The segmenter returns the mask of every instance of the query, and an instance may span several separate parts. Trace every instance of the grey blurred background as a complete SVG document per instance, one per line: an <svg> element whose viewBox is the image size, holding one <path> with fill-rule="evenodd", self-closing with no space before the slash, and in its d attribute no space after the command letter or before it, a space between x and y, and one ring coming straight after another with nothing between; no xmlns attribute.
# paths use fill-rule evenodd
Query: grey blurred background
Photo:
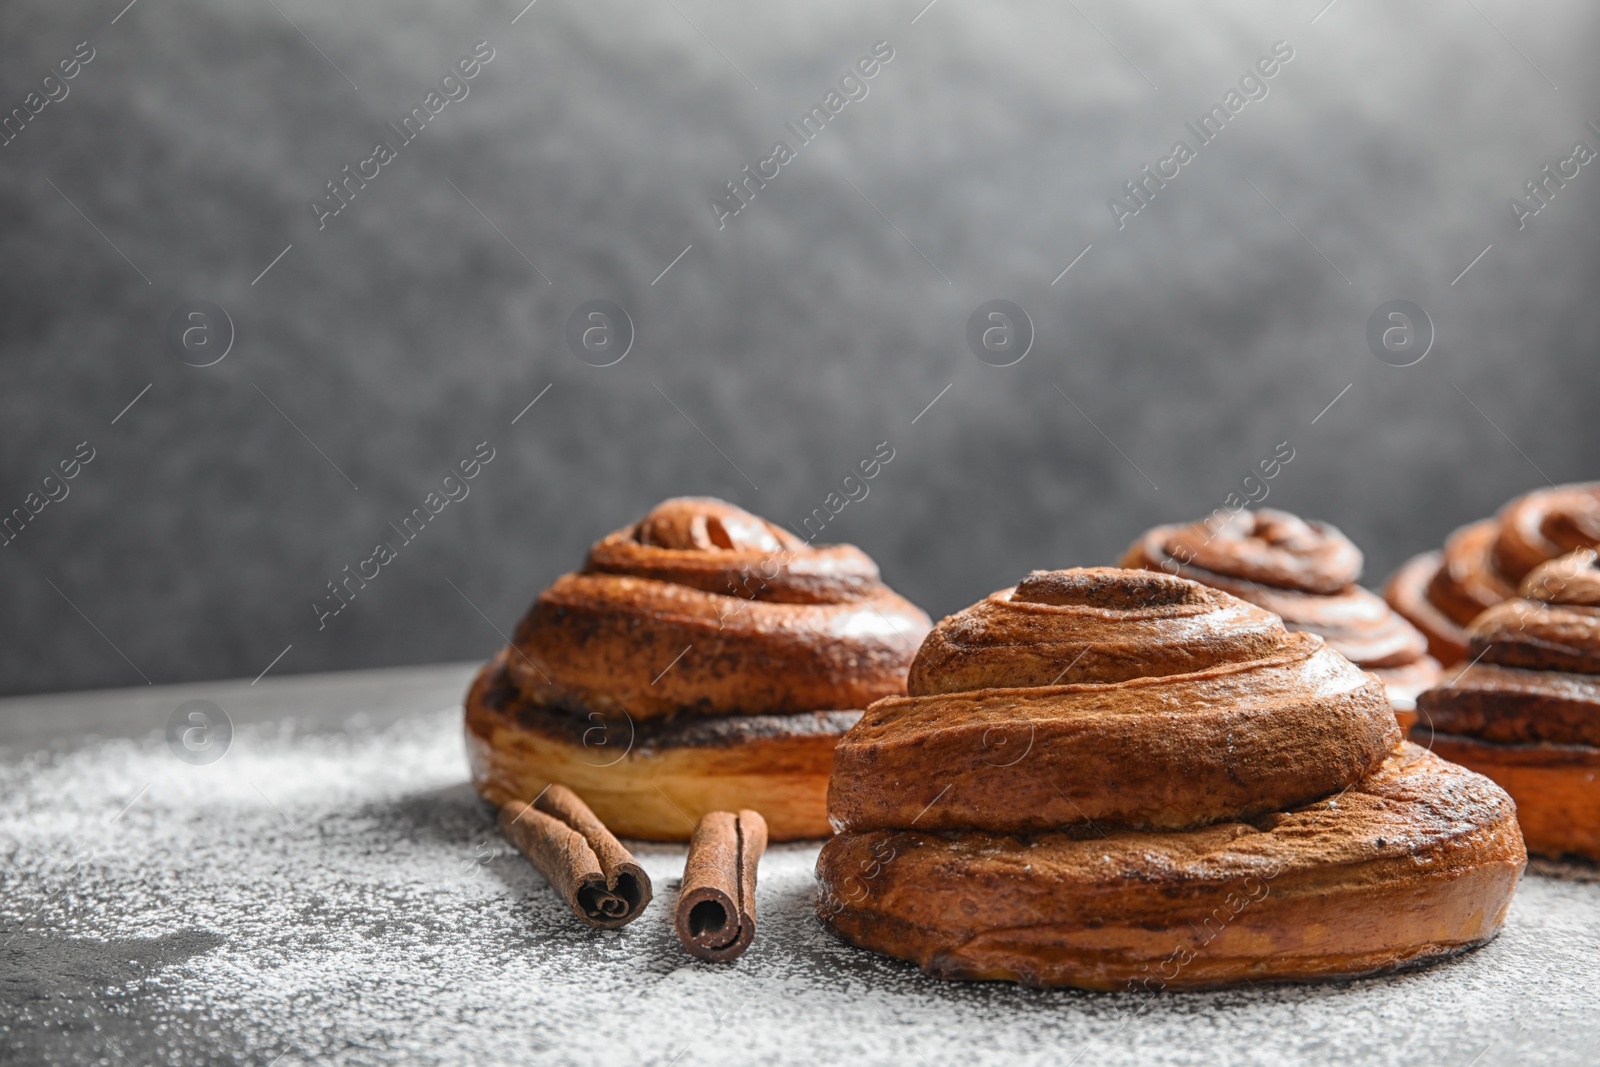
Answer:
<svg viewBox="0 0 1600 1067"><path fill-rule="evenodd" d="M17 693L458 660L487 656L545 583L580 563L587 545L672 494L709 493L796 525L884 440L895 457L823 534L869 550L893 585L939 617L1035 568L1109 562L1147 525L1208 513L1283 441L1295 450L1266 502L1340 524L1368 553L1368 581L1534 485L1596 477L1598 165L1585 165L1520 232L1507 201L1581 142L1600 149L1593 4L1471 2L1031 3L734 4L704 0L443 2L11 2L0 11L0 108L30 111L0 155L0 513L9 514L86 440L95 458L1 550L0 692ZM1279 40L1294 51L1267 87L1120 231L1106 202L1157 160ZM895 56L744 210L719 230L709 201L760 159L880 40ZM310 202L359 161L481 40L495 58L320 232ZM496 457L341 613L320 629L314 603L485 440ZM603 297L628 310L637 338L620 364L592 367L567 349L565 323L578 304ZM1364 339L1371 312L1393 298L1420 303L1437 329L1428 357L1405 369L1380 363ZM980 363L964 339L973 308L995 297L1017 302L1037 330L1028 357L1005 368ZM237 336L223 361L200 369L177 359L164 335L172 309L197 298L223 306ZM94 57L34 115L45 77L87 40Z"/></svg>

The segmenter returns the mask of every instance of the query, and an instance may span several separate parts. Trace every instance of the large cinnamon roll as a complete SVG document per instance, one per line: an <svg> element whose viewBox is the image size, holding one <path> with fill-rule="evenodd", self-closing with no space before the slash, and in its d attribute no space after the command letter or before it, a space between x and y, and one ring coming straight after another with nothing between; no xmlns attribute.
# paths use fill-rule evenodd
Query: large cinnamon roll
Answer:
<svg viewBox="0 0 1600 1067"><path fill-rule="evenodd" d="M1585 549L1535 567L1524 579L1518 597L1486 609L1466 630L1471 663L1454 680L1421 695L1418 737L1440 754L1493 778L1516 799L1519 819L1529 850L1553 856L1571 854L1600 861L1600 571L1595 550Z"/></svg>
<svg viewBox="0 0 1600 1067"><path fill-rule="evenodd" d="M581 572L563 576L538 596L507 648L482 669L465 700L468 750L477 789L495 803L535 797L551 781L569 786L619 835L661 840L687 840L700 816L709 811L753 809L764 814L773 840L826 836L826 788L834 744L871 700L904 692L906 670L930 622L924 613L884 585L871 558L849 545L815 546L730 504L706 497L664 501L640 521L597 542Z"/></svg>
<svg viewBox="0 0 1600 1067"><path fill-rule="evenodd" d="M1600 482L1539 489L1510 501L1496 517L1466 525L1449 536L1442 552L1428 552L1412 558L1392 576L1384 592L1388 602L1427 636L1431 654L1447 665L1469 658L1467 626L1484 610L1516 596L1519 584L1536 566L1577 549L1600 547Z"/></svg>
<svg viewBox="0 0 1600 1067"><path fill-rule="evenodd" d="M850 943L914 961L935 976L1102 989L1189 988L1253 981L1346 977L1416 965L1480 945L1497 933L1526 859L1511 800L1496 784L1402 741L1382 684L1310 633L1289 631L1272 613L1196 581L1148 571L1094 568L1038 573L937 624L911 666L908 695L875 702L839 743L828 800L837 834L818 855L819 918Z"/></svg>
<svg viewBox="0 0 1600 1067"><path fill-rule="evenodd" d="M1440 665L1428 655L1426 637L1375 594L1358 585L1363 560L1361 552L1343 533L1328 523L1304 520L1279 510L1254 511L1242 510L1220 525L1208 520L1153 528L1130 546L1121 562L1121 566L1161 570L1215 587L1279 615L1290 629L1320 634L1336 652L1380 677L1404 729L1414 721L1416 695L1438 682Z"/></svg>

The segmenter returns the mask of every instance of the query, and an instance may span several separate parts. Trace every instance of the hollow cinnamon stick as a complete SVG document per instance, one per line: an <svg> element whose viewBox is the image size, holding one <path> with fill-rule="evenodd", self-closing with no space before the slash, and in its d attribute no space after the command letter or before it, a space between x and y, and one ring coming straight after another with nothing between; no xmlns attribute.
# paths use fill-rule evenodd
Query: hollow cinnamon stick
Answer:
<svg viewBox="0 0 1600 1067"><path fill-rule="evenodd" d="M693 831L675 915L676 932L686 949L696 957L713 962L733 961L750 946L756 931L755 894L758 863L767 843L767 825L758 811L743 810L737 813L715 811L704 815Z"/></svg>
<svg viewBox="0 0 1600 1067"><path fill-rule="evenodd" d="M531 805L515 799L499 809L500 832L527 857L582 921L598 929L616 929L638 917L652 898L652 885L646 872L577 795L566 787L552 784Z"/></svg>

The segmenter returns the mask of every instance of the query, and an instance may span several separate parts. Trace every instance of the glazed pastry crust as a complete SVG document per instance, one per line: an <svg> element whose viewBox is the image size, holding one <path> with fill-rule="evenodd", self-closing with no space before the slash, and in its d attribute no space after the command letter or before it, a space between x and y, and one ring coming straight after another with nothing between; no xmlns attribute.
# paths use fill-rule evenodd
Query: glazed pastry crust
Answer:
<svg viewBox="0 0 1600 1067"><path fill-rule="evenodd" d="M1261 585L1329 596L1344 592L1359 579L1364 561L1359 549L1332 524L1304 519L1276 509L1241 510L1219 525L1202 522L1156 528L1134 546L1158 564L1170 558L1203 571Z"/></svg>
<svg viewBox="0 0 1600 1067"><path fill-rule="evenodd" d="M1587 675L1600 674L1600 610L1590 606L1550 603L1518 598L1492 607L1476 619L1469 630L1469 653L1481 656L1480 662L1513 667Z"/></svg>
<svg viewBox="0 0 1600 1067"><path fill-rule="evenodd" d="M976 831L879 830L833 837L818 856L819 916L853 944L909 960L941 978L1012 980L1037 985L1109 990L1199 988L1243 982L1332 979L1389 971L1461 952L1490 939L1501 925L1526 858L1510 798L1488 781L1407 744L1372 775L1340 794L1286 813L1179 833L1109 830L1015 836Z"/></svg>
<svg viewBox="0 0 1600 1067"><path fill-rule="evenodd" d="M1416 556L1404 563L1391 577L1384 589L1384 598L1397 612L1424 634L1427 640L1429 654L1442 664L1454 664L1466 659L1467 638L1464 625L1445 613L1428 598L1428 589L1442 566L1442 552L1430 551Z"/></svg>
<svg viewBox="0 0 1600 1067"><path fill-rule="evenodd" d="M1120 565L1155 570L1201 582L1279 615L1290 629L1320 634L1332 648L1361 668L1379 673L1403 726L1414 720L1415 697L1437 681L1440 667L1428 654L1428 638L1380 597L1356 584L1362 568L1362 554L1336 527L1271 509L1238 512L1225 524L1214 526L1206 522L1155 527L1130 546Z"/></svg>
<svg viewBox="0 0 1600 1067"><path fill-rule="evenodd" d="M1446 733L1436 733L1418 726L1418 742L1429 745L1436 754L1495 780L1516 802L1518 821L1529 852L1553 857L1574 856L1590 860L1600 859L1600 746L1576 745L1495 743Z"/></svg>
<svg viewBox="0 0 1600 1067"><path fill-rule="evenodd" d="M1112 683L983 689L968 693L888 699L874 703L836 751L830 809L836 830L857 830L916 825L920 829L966 828L1025 833L1077 824L1178 829L1295 806L1342 789L1373 771L1401 740L1382 685L1308 634L1283 634L1273 655L1193 672ZM939 789L948 795L929 806Z"/></svg>
<svg viewBox="0 0 1600 1067"><path fill-rule="evenodd" d="M1483 611L1466 632L1473 662L1455 678L1419 697L1419 738L1430 739L1436 751L1492 777L1516 799L1529 850L1550 855L1571 854L1600 860L1600 570L1594 550L1581 550L1538 566L1524 578L1520 596Z"/></svg>
<svg viewBox="0 0 1600 1067"><path fill-rule="evenodd" d="M561 577L539 596L512 639L511 677L529 701L552 708L623 709L636 720L677 714L726 715L859 708L884 695L903 692L905 670L931 623L923 612L885 587L871 558L849 545L814 546L731 505L700 497L665 501L638 523L607 536L593 548L584 572Z"/></svg>
<svg viewBox="0 0 1600 1067"><path fill-rule="evenodd" d="M1493 557L1495 566L1515 586L1540 565L1575 551L1600 547L1600 482L1561 486L1532 492L1510 502L1499 514L1500 534L1494 545Z"/></svg>
<svg viewBox="0 0 1600 1067"><path fill-rule="evenodd" d="M624 709L637 720L676 714L731 715L755 711L780 713L835 708L858 708L886 694L903 691L905 669L929 624L925 614L881 586L869 597L829 604L772 603L710 593L654 580L614 575L575 574L561 577L541 595L513 638L512 675L528 700L552 707L579 706L606 711Z"/></svg>
<svg viewBox="0 0 1600 1067"><path fill-rule="evenodd" d="M1034 572L1012 589L1000 590L979 603L942 620L924 640L908 671L908 692L919 697L997 687L1027 687L1082 683L1114 683L1140 678L1184 674L1274 655L1285 641L1285 626L1271 613L1199 585L1163 574L1123 571L1112 568L1086 568L1070 571Z"/></svg>
<svg viewBox="0 0 1600 1067"><path fill-rule="evenodd" d="M1536 490L1510 501L1496 517L1469 524L1451 533L1441 554L1415 557L1393 576L1384 593L1391 605L1427 635L1432 654L1449 665L1469 658L1465 629L1482 611L1516 596L1519 583L1539 565L1576 550L1600 546L1600 482L1558 486Z"/></svg>
<svg viewBox="0 0 1600 1067"><path fill-rule="evenodd" d="M1483 610L1516 594L1516 583L1498 572L1493 563L1494 544L1499 531L1499 524L1494 518L1470 524L1452 533L1445 543L1439 571L1430 580L1427 591L1428 598L1448 617L1465 626Z"/></svg>
<svg viewBox="0 0 1600 1067"><path fill-rule="evenodd" d="M1436 732L1473 737L1495 744L1524 744L1585 745L1600 748L1600 677L1578 675L1557 671L1536 671L1481 663L1467 668L1455 679L1424 694L1420 701L1421 724Z"/></svg>
<svg viewBox="0 0 1600 1067"><path fill-rule="evenodd" d="M820 852L818 913L823 923L854 944L916 962L933 976L1105 989L1153 989L1347 977L1424 963L1481 944L1496 934L1527 859L1509 795L1487 779L1404 743L1381 685L1310 633L1291 633L1270 613L1195 581L1147 570L1086 568L1034 574L939 624L912 666L907 697L876 701L840 743L830 789L830 814L839 832Z"/></svg>
<svg viewBox="0 0 1600 1067"><path fill-rule="evenodd" d="M835 743L861 715L855 711L819 711L782 715L681 717L636 722L621 714L555 712L526 701L511 681L502 651L476 678L465 702L467 753L477 791L496 805L537 796L551 783L562 783L577 792L607 827L618 836L661 841L686 841L700 817L708 812L753 807L764 814L773 840L812 839L827 836L826 792Z"/></svg>
<svg viewBox="0 0 1600 1067"><path fill-rule="evenodd" d="M905 672L930 622L925 614L883 585L873 560L851 545L815 546L735 506L709 498L674 498L593 545L583 572L562 576L539 596L511 642L479 675L466 699L467 746L476 787L492 801L529 800L554 781L575 790L615 834L657 840L687 840L700 817L709 811L754 809L766 817L774 841L827 836L826 791L835 743L873 699L905 693Z"/></svg>

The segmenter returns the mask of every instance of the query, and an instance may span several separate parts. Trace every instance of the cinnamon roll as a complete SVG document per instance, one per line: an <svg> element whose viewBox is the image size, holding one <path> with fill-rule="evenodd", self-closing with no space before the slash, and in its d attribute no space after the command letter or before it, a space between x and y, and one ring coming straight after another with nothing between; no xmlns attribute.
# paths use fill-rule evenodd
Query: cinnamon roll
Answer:
<svg viewBox="0 0 1600 1067"><path fill-rule="evenodd" d="M1240 511L1219 526L1207 521L1155 527L1130 546L1120 565L1166 571L1222 590L1279 615L1290 629L1320 634L1333 649L1357 665L1381 677L1403 729L1415 721L1415 697L1438 681L1440 666L1427 652L1426 637L1378 596L1358 585L1363 559L1360 550L1332 524L1304 520L1279 510Z"/></svg>
<svg viewBox="0 0 1600 1067"><path fill-rule="evenodd" d="M1519 583L1538 565L1577 549L1600 547L1600 482L1537 489L1508 503L1495 518L1472 523L1453 532L1441 552L1424 553L1408 561L1391 577L1384 594L1389 603L1427 636L1431 654L1448 666L1469 658L1467 626L1485 609L1516 596Z"/></svg>
<svg viewBox="0 0 1600 1067"><path fill-rule="evenodd" d="M837 831L818 855L818 914L825 925L853 944L913 961L934 976L1100 989L1195 988L1249 981L1345 978L1418 965L1483 944L1499 931L1526 857L1510 797L1491 781L1402 741L1383 685L1310 632L1292 632L1271 612L1189 579L1148 571L1092 568L1035 573L935 626L911 665L907 696L876 701L839 743L828 796Z"/></svg>
<svg viewBox="0 0 1600 1067"><path fill-rule="evenodd" d="M553 781L576 791L614 833L656 840L686 840L707 811L753 809L766 816L773 841L827 835L826 788L834 745L871 700L904 693L906 670L931 622L924 613L883 584L873 560L851 545L815 546L732 505L704 497L664 501L638 522L594 544L582 572L563 576L539 595L506 648L481 670L465 701L468 751L477 789L495 803L531 798Z"/></svg>
<svg viewBox="0 0 1600 1067"><path fill-rule="evenodd" d="M1454 680L1421 695L1418 740L1429 742L1436 753L1494 778L1514 799L1528 849L1551 856L1569 854L1600 861L1600 571L1595 550L1585 549L1535 567L1522 581L1520 596L1486 609L1466 630L1471 663Z"/></svg>

